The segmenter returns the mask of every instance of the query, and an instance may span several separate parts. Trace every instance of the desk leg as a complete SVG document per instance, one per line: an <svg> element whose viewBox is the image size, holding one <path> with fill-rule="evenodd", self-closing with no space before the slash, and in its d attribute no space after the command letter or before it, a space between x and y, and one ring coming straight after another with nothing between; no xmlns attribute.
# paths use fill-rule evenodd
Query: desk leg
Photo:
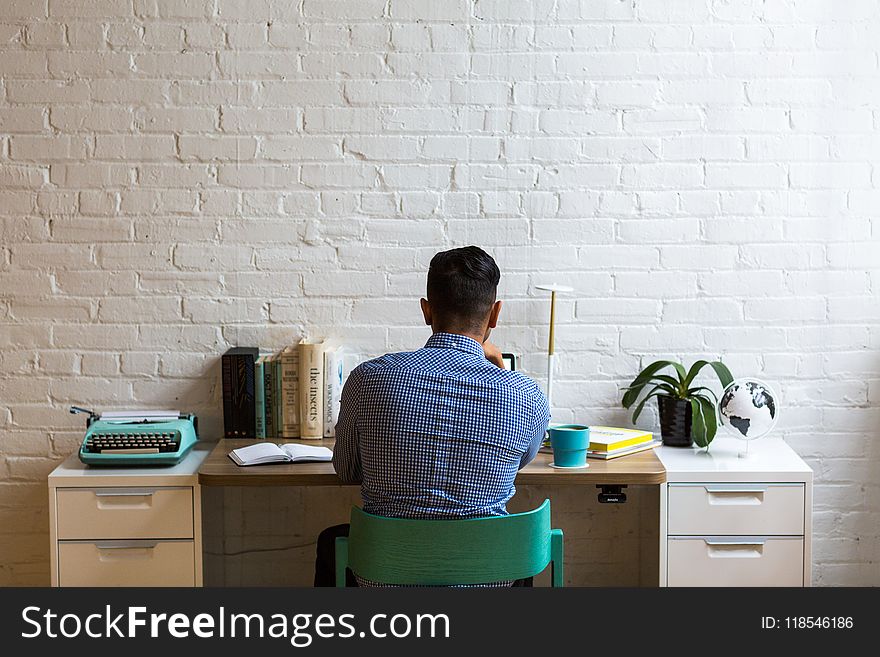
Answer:
<svg viewBox="0 0 880 657"><path fill-rule="evenodd" d="M193 487L193 526L195 575L194 581L196 587L203 587L203 553L202 532L201 493L200 485L197 482Z"/></svg>
<svg viewBox="0 0 880 657"><path fill-rule="evenodd" d="M659 485L659 529L658 533L659 549L659 587L667 587L667 546L668 542L667 529L667 484L663 483Z"/></svg>

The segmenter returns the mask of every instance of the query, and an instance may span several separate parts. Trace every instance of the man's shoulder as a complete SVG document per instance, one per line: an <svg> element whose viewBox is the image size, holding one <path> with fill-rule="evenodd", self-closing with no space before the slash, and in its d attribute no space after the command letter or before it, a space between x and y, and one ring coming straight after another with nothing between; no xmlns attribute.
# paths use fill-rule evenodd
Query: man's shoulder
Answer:
<svg viewBox="0 0 880 657"><path fill-rule="evenodd" d="M356 372L361 375L367 375L385 370L391 368L405 366L416 352L394 352L382 355L363 362L354 368L352 374Z"/></svg>
<svg viewBox="0 0 880 657"><path fill-rule="evenodd" d="M362 362L351 372L361 378L381 377L401 370L430 370L436 368L438 372L461 378L471 379L477 377L507 390L541 401L545 396L538 383L522 372L502 369L486 361L476 364L472 362L461 364L456 369L450 369L447 363L437 360L437 355L430 350L422 349L417 351L403 352L393 352Z"/></svg>

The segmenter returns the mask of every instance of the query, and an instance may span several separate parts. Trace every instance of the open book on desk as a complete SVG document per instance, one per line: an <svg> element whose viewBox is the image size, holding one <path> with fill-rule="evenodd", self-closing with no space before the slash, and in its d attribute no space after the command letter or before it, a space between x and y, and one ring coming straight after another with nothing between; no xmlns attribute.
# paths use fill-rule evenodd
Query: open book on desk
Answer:
<svg viewBox="0 0 880 657"><path fill-rule="evenodd" d="M228 456L239 466L245 466L274 463L315 462L327 462L332 460L332 451L326 447L291 443L281 444L276 444L268 442L262 442L232 450Z"/></svg>

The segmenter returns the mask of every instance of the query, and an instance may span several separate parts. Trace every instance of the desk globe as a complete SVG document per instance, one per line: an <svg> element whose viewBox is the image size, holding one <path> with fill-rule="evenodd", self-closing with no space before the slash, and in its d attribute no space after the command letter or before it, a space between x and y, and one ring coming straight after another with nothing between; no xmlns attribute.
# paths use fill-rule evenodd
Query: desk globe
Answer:
<svg viewBox="0 0 880 657"><path fill-rule="evenodd" d="M726 387L718 403L718 415L722 424L736 437L746 441L746 451L740 453L739 457L746 457L750 454L748 449L750 442L766 435L772 431L778 419L778 405L776 393L765 383L756 379L744 378L734 381Z"/></svg>

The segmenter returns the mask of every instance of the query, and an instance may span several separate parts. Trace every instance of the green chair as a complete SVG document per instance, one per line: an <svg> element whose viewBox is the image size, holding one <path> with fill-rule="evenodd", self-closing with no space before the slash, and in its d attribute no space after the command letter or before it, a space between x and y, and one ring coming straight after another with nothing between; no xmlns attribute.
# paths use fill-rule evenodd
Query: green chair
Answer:
<svg viewBox="0 0 880 657"><path fill-rule="evenodd" d="M551 529L550 500L545 500L538 508L527 512L495 517L455 520L427 520L388 518L369 514L356 507L352 507L349 536L335 538L336 587L345 587L347 567L363 579L385 584L418 586L479 584L530 577L541 572L552 562L552 587L563 587L563 533L561 529Z"/></svg>

